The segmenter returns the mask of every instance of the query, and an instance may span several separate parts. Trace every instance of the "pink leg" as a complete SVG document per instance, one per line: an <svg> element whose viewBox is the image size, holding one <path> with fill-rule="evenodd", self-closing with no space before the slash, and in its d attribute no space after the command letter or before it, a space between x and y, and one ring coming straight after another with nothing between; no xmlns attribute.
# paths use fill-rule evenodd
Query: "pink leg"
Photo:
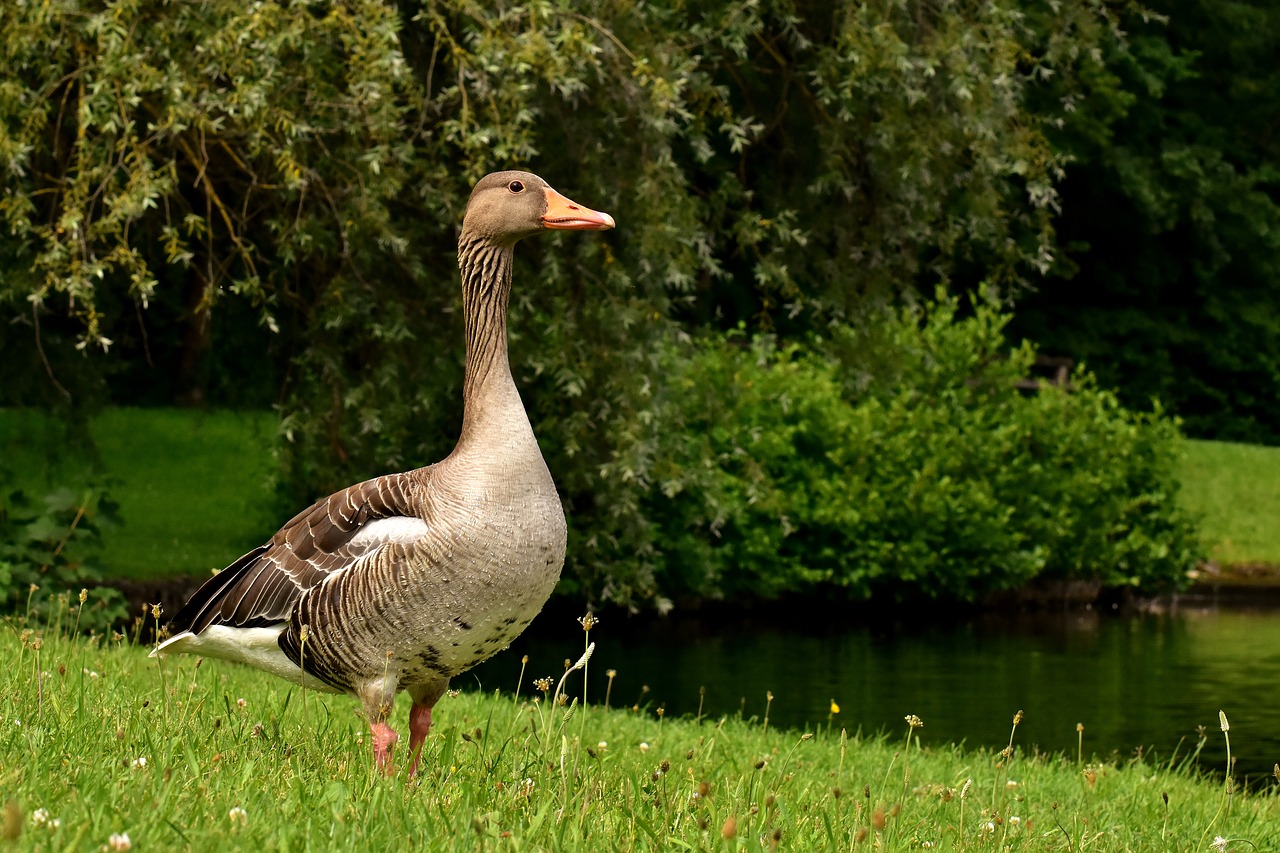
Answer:
<svg viewBox="0 0 1280 853"><path fill-rule="evenodd" d="M389 776L393 774L391 759L391 752L399 737L397 733L384 721L370 724L374 755L378 767L384 775Z"/></svg>
<svg viewBox="0 0 1280 853"><path fill-rule="evenodd" d="M432 718L432 705L414 702L410 712L410 747L411 762L409 772L411 776L416 775L419 757L423 744L431 726Z"/></svg>

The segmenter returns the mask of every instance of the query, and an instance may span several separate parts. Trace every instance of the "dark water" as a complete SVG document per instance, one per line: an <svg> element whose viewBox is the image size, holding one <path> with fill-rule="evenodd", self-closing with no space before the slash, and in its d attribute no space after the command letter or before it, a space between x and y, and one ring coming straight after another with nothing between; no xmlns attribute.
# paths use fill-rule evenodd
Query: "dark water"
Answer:
<svg viewBox="0 0 1280 853"><path fill-rule="evenodd" d="M1280 611L1184 610L1158 615L1119 616L1088 611L1006 616L984 615L948 624L839 624L828 615L769 625L750 620L706 626L691 618L640 622L607 617L590 632L597 647L590 663L589 699L604 700L607 668L616 670L610 704L664 706L668 715L695 715L702 695L704 715L764 716L767 692L771 691L770 726L825 727L833 698L840 707L834 726L901 735L906 714L923 719L922 741L999 748L1007 744L1014 712L1026 711L1015 740L1019 746L1076 755L1078 722L1084 725L1084 757L1130 756L1138 747L1164 758L1194 748L1201 725L1209 736L1200 765L1210 770L1225 768L1225 747L1218 710L1226 711L1238 776L1260 781L1280 759ZM583 651L583 631L570 616L545 614L506 652L459 680L454 686L514 690L523 653L531 657L522 691L531 692L534 677L562 675L566 657L576 659Z"/></svg>

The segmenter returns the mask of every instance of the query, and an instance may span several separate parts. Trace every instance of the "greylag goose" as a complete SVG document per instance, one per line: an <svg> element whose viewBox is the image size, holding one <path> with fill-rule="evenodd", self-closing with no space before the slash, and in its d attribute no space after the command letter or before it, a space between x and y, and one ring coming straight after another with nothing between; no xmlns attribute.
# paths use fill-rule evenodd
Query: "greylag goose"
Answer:
<svg viewBox="0 0 1280 853"><path fill-rule="evenodd" d="M611 216L574 204L533 173L508 171L490 174L477 183L468 202L457 247L466 320L462 434L451 454L435 465L367 480L320 500L285 524L269 541L246 554L203 585L169 623L172 636L156 647L151 656L182 652L241 661L309 688L356 695L369 725L376 764L388 774L398 734L387 723L397 691L410 694L410 775L415 772L434 706L453 678L505 648L539 612L559 578L567 544L564 512L510 371L506 327L515 242L543 229L604 230L615 227Z"/></svg>

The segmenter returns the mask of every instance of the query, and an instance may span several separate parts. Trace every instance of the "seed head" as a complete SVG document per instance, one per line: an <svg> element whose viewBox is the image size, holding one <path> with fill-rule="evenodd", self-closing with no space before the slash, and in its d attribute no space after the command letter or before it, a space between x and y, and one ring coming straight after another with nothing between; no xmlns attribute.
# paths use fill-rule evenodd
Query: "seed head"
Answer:
<svg viewBox="0 0 1280 853"><path fill-rule="evenodd" d="M159 619L163 611L160 603L157 603L150 606L151 615L157 620ZM123 837L127 843L128 841L128 837L126 833ZM120 849L128 849L127 847Z"/></svg>
<svg viewBox="0 0 1280 853"><path fill-rule="evenodd" d="M552 681L551 677L542 677L544 678L537 679L533 682L535 687L544 693L548 692L551 689Z"/></svg>
<svg viewBox="0 0 1280 853"><path fill-rule="evenodd" d="M917 715L912 714L906 716L905 719L911 729L922 727L924 725L922 721Z"/></svg>
<svg viewBox="0 0 1280 853"><path fill-rule="evenodd" d="M1076 730L1078 732L1083 732L1084 728L1082 721L1081 723L1077 723Z"/></svg>
<svg viewBox="0 0 1280 853"><path fill-rule="evenodd" d="M589 632L600 621L589 611L587 614L577 620L581 625L584 631Z"/></svg>
<svg viewBox="0 0 1280 853"><path fill-rule="evenodd" d="M966 798L967 794L972 786L973 782L972 778L967 778L960 792L961 799Z"/></svg>
<svg viewBox="0 0 1280 853"><path fill-rule="evenodd" d="M86 603L88 596L88 590L83 587L79 594L79 603L82 605Z"/></svg>
<svg viewBox="0 0 1280 853"><path fill-rule="evenodd" d="M1229 732L1229 723L1224 711L1220 710L1219 715L1220 727L1223 732Z"/></svg>
<svg viewBox="0 0 1280 853"><path fill-rule="evenodd" d="M1024 717L1024 713L1021 709L1017 711L1013 718L1013 726L1018 726Z"/></svg>

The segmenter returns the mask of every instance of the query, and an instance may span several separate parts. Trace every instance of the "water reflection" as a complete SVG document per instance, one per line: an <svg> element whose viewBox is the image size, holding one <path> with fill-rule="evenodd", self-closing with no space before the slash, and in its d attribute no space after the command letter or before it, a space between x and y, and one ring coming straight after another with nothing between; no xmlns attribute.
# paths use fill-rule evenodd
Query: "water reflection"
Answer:
<svg viewBox="0 0 1280 853"><path fill-rule="evenodd" d="M1198 725L1209 735L1201 763L1211 769L1226 764L1218 710L1227 712L1238 775L1259 779L1280 759L1280 614L1235 610L1185 610L1178 613L1121 617L1085 612L1007 616L984 615L955 624L839 625L824 617L803 625L720 624L711 633L692 618L640 623L608 618L591 633L598 646L591 663L589 692L596 702L605 697L605 669L616 669L611 704L629 705L638 700L673 715L695 715L702 700L704 715L764 716L767 691L775 695L769 713L771 726L826 727L832 698L840 705L834 726L869 731L905 731L904 715L915 714L924 719L923 742L958 742L998 748L1008 742L1013 713L1026 710L1015 741L1022 746L1075 755L1078 723L1084 724L1084 756L1130 755L1139 747L1165 757L1195 747ZM454 685L513 690L519 674L521 654L531 656L523 690L530 691L532 678L563 673L563 660L582 654L582 631L568 616L546 614L506 652Z"/></svg>

